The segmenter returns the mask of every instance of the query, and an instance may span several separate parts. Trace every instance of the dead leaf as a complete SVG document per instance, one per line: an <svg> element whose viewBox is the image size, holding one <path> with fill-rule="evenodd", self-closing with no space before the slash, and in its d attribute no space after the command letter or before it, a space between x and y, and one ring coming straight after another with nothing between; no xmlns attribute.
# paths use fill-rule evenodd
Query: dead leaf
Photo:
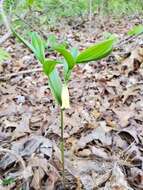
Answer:
<svg viewBox="0 0 143 190"><path fill-rule="evenodd" d="M85 136L81 137L77 143L77 147L80 148L84 148L86 145L87 144L92 141L95 140L99 140L105 145L110 145L111 143L111 138L109 134L107 134L107 130L109 129L106 128L106 124L104 122L100 122L100 125L102 126L100 126L95 129L89 134Z"/></svg>
<svg viewBox="0 0 143 190"><path fill-rule="evenodd" d="M92 154L98 157L102 158L106 160L107 159L108 160L109 159L109 155L104 151L104 148L103 150L100 146L100 148L96 148L95 146L91 146L91 148Z"/></svg>
<svg viewBox="0 0 143 190"><path fill-rule="evenodd" d="M40 190L41 188L41 180L42 180L44 176L44 172L42 168L38 168L33 170L35 171L32 173L34 173L32 181L30 185L30 186L36 190Z"/></svg>
<svg viewBox="0 0 143 190"><path fill-rule="evenodd" d="M115 163L113 168L112 170L112 174L110 178L110 181L108 182L106 182L104 189L105 190L133 190L128 184L124 175L122 171L119 166Z"/></svg>

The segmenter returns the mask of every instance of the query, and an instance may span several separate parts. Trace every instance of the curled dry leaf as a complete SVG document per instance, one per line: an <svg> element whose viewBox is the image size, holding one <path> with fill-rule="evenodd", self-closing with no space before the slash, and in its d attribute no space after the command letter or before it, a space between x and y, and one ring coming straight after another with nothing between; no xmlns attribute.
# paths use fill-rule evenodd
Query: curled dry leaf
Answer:
<svg viewBox="0 0 143 190"><path fill-rule="evenodd" d="M124 137L128 143L131 144L133 142L139 143L138 134L140 132L142 132L138 129L135 128L137 127L132 126L128 126L130 127L127 127L119 131L118 135L119 133L119 137L120 135L123 139Z"/></svg>

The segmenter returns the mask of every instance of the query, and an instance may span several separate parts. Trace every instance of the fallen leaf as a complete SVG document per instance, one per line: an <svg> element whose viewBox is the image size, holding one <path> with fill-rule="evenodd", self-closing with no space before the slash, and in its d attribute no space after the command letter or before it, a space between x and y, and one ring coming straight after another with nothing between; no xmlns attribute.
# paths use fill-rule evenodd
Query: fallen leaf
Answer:
<svg viewBox="0 0 143 190"><path fill-rule="evenodd" d="M104 189L105 190L133 190L128 184L124 175L122 171L119 166L115 163L113 168L112 170L112 174L110 178L110 181L106 182Z"/></svg>

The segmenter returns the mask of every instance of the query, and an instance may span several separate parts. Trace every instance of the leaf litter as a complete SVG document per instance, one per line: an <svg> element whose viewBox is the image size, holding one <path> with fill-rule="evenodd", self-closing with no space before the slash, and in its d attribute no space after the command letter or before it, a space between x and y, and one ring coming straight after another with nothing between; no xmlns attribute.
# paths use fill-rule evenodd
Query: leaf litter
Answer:
<svg viewBox="0 0 143 190"><path fill-rule="evenodd" d="M73 80L70 83L69 89L71 96L71 102L72 108L66 111L65 116L66 120L64 136L65 140L65 157L66 183L67 189L106 190L143 190L143 130L142 126L143 122L143 63L143 48L140 42L140 38L130 43L125 44L105 60L84 66L84 65L77 66L72 76ZM62 189L60 177L61 170L59 144L60 136L58 109L55 105L51 96L47 80L40 72L21 75L17 75L7 80L2 80L0 88L0 105L1 109L0 116L0 143L1 147L0 158L0 189L4 190L21 189L48 190L57 189ZM38 66L34 58L25 48L11 39L3 45L11 54L11 59L2 65L2 70L4 75L14 72L18 72L27 68L32 69ZM91 44L100 38L101 29L97 28L95 32L89 35L88 25L83 28L72 29L68 26L56 32L60 40L62 31L66 35L70 44L84 49L83 44ZM111 32L116 33L122 38L126 31L130 26L124 27L128 24L124 21L119 29L116 23ZM2 180L10 178L15 179L7 186L2 185ZM106 23L107 30L111 30L110 23Z"/></svg>

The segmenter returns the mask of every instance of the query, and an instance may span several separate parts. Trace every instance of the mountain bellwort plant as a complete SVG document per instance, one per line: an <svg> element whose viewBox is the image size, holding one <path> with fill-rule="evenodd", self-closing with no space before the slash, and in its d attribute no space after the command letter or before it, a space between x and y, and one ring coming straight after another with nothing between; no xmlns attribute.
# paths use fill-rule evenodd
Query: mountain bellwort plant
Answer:
<svg viewBox="0 0 143 190"><path fill-rule="evenodd" d="M54 41L53 40L53 44L51 44L51 48L55 51L57 51L64 58L62 62L58 60L52 59L47 59L45 56L45 43L41 37L35 32L31 32L31 44L27 41L21 36L13 30L13 34L29 48L34 54L37 60L41 63L43 70L43 71L48 78L48 83L50 87L52 94L60 108L61 116L60 120L61 124L61 140L60 145L61 155L62 171L63 185L64 183L65 176L64 169L64 118L64 110L70 108L70 100L68 88L68 82L70 78L71 74L71 73L76 65L80 64L84 64L93 61L101 60L103 58L107 56L111 53L113 46L113 45L116 40L116 36L112 35L105 40L89 47L79 53L77 49L73 47L71 51L69 51L64 45L60 44L59 44ZM62 63L64 70L62 78L62 80L57 70L56 66Z"/></svg>

